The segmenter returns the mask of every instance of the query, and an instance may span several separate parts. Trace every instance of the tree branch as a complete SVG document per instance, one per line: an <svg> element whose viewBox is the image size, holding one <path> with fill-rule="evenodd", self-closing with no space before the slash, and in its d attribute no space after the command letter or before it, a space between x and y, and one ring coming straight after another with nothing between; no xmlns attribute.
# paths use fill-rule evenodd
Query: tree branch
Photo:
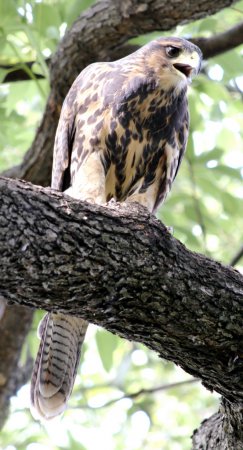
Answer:
<svg viewBox="0 0 243 450"><path fill-rule="evenodd" d="M210 37L211 38L205 38L199 37L190 40L200 47L203 53L205 59L208 59L230 50L242 44L243 42L243 22L241 22L224 32Z"/></svg>
<svg viewBox="0 0 243 450"><path fill-rule="evenodd" d="M218 34L209 38L197 37L190 40L200 47L203 52L203 60L211 58L239 46L243 43L243 22L236 25L223 33ZM2 82L6 84L15 81L31 80L29 73L25 69L22 64L12 64L6 65L0 65L0 69L9 70ZM106 59L113 60L123 58L138 49L139 45L125 44L110 51L109 57ZM32 66L37 61L29 61L24 64L32 71ZM33 76L38 79L45 78L44 76L33 72ZM50 63L50 58L46 58L46 63L48 67Z"/></svg>
<svg viewBox="0 0 243 450"><path fill-rule="evenodd" d="M243 256L243 244L241 247L236 254L235 254L230 263L230 265L234 267L241 259Z"/></svg>
<svg viewBox="0 0 243 450"><path fill-rule="evenodd" d="M2 83L8 83L12 82L28 80L37 79L43 79L46 77L43 75L35 72L32 68L32 66L37 62L35 61L26 61L25 63L7 64L0 64L0 69L7 71L6 75L2 81ZM47 66L48 66L50 62L50 58L48 58L44 60ZM28 70L25 70L27 66ZM31 75L32 72L32 77Z"/></svg>
<svg viewBox="0 0 243 450"><path fill-rule="evenodd" d="M210 417L210 418L203 421L199 429L194 431L192 438L193 444L193 450L205 449L206 450L242 450L243 436L243 430L242 426L243 420L243 410L242 403L236 404L232 404L224 400L223 400L221 404L219 412Z"/></svg>
<svg viewBox="0 0 243 450"><path fill-rule="evenodd" d="M9 404L11 396L15 395L20 385L28 381L33 365L28 363L26 367L21 367L18 363L21 351L32 320L33 312L31 309L18 306L6 308L5 312L0 323L0 334L1 338L0 353L0 429L1 429L8 415Z"/></svg>
<svg viewBox="0 0 243 450"><path fill-rule="evenodd" d="M112 406L114 404L122 400L127 398L131 399L135 399L143 395L153 394L159 392L171 389L180 387L191 384L198 383L199 379L191 378L186 380L178 382L171 383L169 384L165 384L151 388L144 388L130 393L126 392L121 396L117 398L114 398L103 404L92 408L87 404L81 405L74 407L70 406L70 409L91 409L96 410L101 409ZM95 388L97 387L96 385Z"/></svg>
<svg viewBox="0 0 243 450"><path fill-rule="evenodd" d="M243 22L242 22L224 32L207 38L201 37L192 38L191 41L200 47L203 52L204 61L205 60L232 49L242 44L243 42ZM14 64L12 65L0 65L0 69L9 70L2 82L5 83L32 79L22 64ZM105 58L111 60L119 59L133 52L139 48L139 46L131 44L125 44L110 50L110 56ZM24 64L32 71L32 67L35 61L29 61ZM39 74L32 73L37 79L43 79L44 75ZM46 59L46 63L49 67L50 62L50 58Z"/></svg>
<svg viewBox="0 0 243 450"><path fill-rule="evenodd" d="M188 251L182 244L172 237L162 224L138 205L128 206L121 204L104 208L70 199L63 194L18 181L1 179L0 240L2 283L0 294L7 300L15 303L53 311L59 310L82 317L128 339L140 342L159 353L161 357L175 362L189 373L202 379L205 386L220 393L229 400L239 402L242 398L242 362L241 358L243 331L242 298L243 289L242 276L234 269L225 267L203 256Z"/></svg>

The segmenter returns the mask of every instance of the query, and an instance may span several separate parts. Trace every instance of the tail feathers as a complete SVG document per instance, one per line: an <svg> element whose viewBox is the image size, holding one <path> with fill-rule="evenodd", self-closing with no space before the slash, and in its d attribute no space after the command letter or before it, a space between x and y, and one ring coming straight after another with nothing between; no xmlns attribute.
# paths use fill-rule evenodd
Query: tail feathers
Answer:
<svg viewBox="0 0 243 450"><path fill-rule="evenodd" d="M57 314L48 314L42 319L38 330L41 341L33 371L31 383L31 411L34 418L42 420L52 418L61 413L65 410L69 398L71 394L77 371L81 348L88 324L86 321L75 317L59 313Z"/></svg>

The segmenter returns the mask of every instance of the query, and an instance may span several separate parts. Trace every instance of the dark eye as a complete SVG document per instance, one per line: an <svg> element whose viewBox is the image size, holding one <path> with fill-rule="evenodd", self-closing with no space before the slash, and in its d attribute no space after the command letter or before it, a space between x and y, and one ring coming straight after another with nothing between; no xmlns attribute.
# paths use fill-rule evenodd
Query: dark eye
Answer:
<svg viewBox="0 0 243 450"><path fill-rule="evenodd" d="M170 46L168 47L166 47L166 53L168 57L173 58L178 57L181 52L181 49L176 47Z"/></svg>

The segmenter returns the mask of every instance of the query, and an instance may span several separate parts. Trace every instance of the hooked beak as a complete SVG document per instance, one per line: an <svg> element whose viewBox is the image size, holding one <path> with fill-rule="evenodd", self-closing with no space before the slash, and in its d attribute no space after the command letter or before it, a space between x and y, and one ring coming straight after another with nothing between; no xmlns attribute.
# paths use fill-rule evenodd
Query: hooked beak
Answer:
<svg viewBox="0 0 243 450"><path fill-rule="evenodd" d="M189 83L191 82L191 77L192 75L196 75L199 73L201 66L201 57L198 51L194 50L192 53L188 53L180 55L174 63L173 65L175 69L179 72L184 75Z"/></svg>
<svg viewBox="0 0 243 450"><path fill-rule="evenodd" d="M195 72L195 68L194 68L188 64L179 63L175 63L173 66L179 71L184 74L187 78L191 78L192 71L193 72Z"/></svg>

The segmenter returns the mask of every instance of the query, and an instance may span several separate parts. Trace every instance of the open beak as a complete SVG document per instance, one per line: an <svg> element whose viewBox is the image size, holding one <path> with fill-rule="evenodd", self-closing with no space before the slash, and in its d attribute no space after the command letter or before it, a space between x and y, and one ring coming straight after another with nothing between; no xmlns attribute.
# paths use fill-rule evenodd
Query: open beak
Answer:
<svg viewBox="0 0 243 450"><path fill-rule="evenodd" d="M191 77L192 72L195 72L195 68L187 64L179 63L175 63L174 66L177 70L184 74L186 77L190 79Z"/></svg>
<svg viewBox="0 0 243 450"><path fill-rule="evenodd" d="M180 55L174 63L173 65L175 69L182 73L186 78L189 83L191 82L191 78L192 76L197 74L200 70L201 64L201 59L200 54L196 51L191 52L193 53L188 53Z"/></svg>

